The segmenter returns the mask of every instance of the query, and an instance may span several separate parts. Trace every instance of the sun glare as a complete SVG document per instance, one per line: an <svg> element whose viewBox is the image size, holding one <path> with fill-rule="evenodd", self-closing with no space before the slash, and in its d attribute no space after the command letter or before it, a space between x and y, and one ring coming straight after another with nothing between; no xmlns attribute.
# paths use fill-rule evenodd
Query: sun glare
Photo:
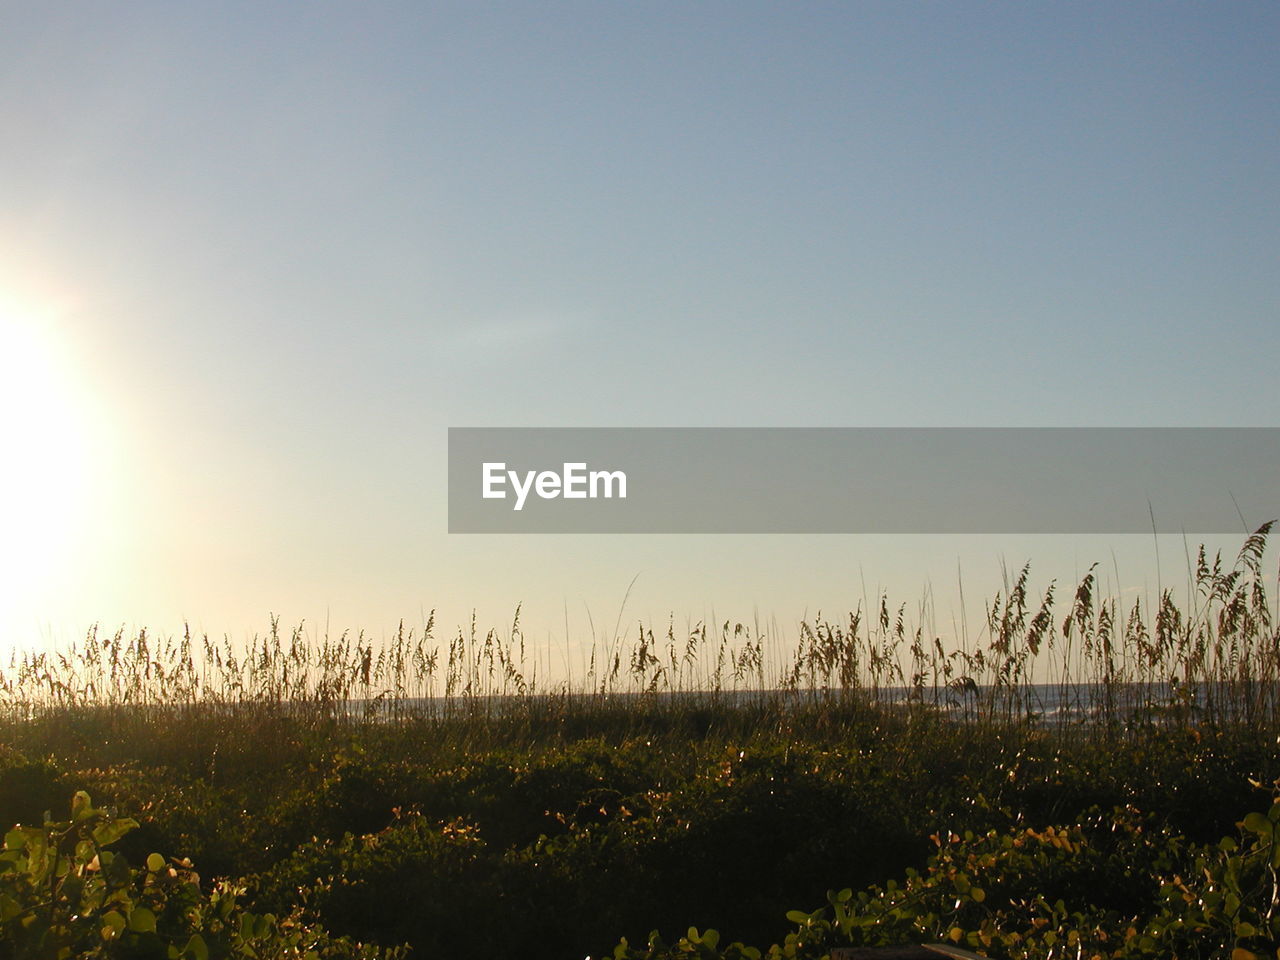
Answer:
<svg viewBox="0 0 1280 960"><path fill-rule="evenodd" d="M56 611L43 609L52 579L73 547L73 536L82 511L88 458L83 414L64 348L55 337L53 324L33 312L0 305L0 452L0 628L10 635L0 638L0 645L26 645L33 637L12 635L14 631L25 634Z"/></svg>

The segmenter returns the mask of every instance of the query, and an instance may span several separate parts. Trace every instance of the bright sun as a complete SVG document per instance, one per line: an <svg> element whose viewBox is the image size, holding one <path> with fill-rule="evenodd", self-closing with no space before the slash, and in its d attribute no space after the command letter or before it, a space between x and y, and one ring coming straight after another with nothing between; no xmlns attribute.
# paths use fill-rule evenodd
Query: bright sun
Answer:
<svg viewBox="0 0 1280 960"><path fill-rule="evenodd" d="M66 357L53 333L53 325L30 312L0 304L0 630L29 630L37 620L57 612L40 609L49 598L45 596L52 578L74 547L74 535L83 513L88 457L84 412ZM0 641L23 643L28 637L0 636Z"/></svg>

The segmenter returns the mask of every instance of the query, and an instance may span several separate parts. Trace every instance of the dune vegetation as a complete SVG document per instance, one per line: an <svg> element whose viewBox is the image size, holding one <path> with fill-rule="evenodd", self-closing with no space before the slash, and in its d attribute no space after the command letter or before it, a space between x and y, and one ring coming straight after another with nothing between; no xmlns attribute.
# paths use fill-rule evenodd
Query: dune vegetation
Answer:
<svg viewBox="0 0 1280 960"><path fill-rule="evenodd" d="M988 604L981 634L960 644L937 636L886 596L838 621L810 620L789 646L756 624L638 625L596 642L586 670L572 680L541 680L519 625L482 632L474 622L438 641L434 622L378 641L358 633L316 637L274 623L254 642L95 632L67 650L18 654L0 674L0 820L9 831L0 858L0 940L2 956L394 956L405 943L420 957L823 957L836 945L950 941L992 957L1279 957L1280 635L1267 559L1268 525L1246 539L1236 558L1196 556L1187 593L1124 605L1101 591L1093 569L1069 592L1033 585L1026 567Z"/></svg>

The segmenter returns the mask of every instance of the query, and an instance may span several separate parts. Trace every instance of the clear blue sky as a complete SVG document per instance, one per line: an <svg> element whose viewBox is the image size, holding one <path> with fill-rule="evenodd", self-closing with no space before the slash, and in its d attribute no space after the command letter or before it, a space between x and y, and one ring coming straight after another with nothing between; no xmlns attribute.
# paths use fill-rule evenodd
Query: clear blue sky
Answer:
<svg viewBox="0 0 1280 960"><path fill-rule="evenodd" d="M445 532L445 429L452 425L1280 425L1274 381L1280 299L1280 7L1272 3L553 3L500 4L10 3L0 13L0 290L9 371L4 445L7 603L0 620L17 643L79 634L90 621L178 630L184 617L217 634L261 629L269 612L379 631L438 606L450 628L472 608L498 623L523 599L535 630L563 632L564 608L612 621L630 578L640 573L628 610L638 616L774 613L782 621L857 604L863 577L910 601L930 581L945 594L959 564L979 594L996 581L1000 557L1065 577L1116 551L1122 582L1152 580L1152 541L1056 538L449 537Z"/></svg>

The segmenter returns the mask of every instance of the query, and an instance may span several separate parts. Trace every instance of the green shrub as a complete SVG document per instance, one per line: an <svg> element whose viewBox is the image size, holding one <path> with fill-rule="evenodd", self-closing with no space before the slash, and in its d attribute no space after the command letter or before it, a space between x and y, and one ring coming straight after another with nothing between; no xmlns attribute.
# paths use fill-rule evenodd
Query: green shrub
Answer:
<svg viewBox="0 0 1280 960"><path fill-rule="evenodd" d="M62 784L61 772L52 764L46 761L30 761L12 751L5 751L6 755L0 756L0 830L6 830L18 822L40 821L45 813L64 803L69 789Z"/></svg>
<svg viewBox="0 0 1280 960"><path fill-rule="evenodd" d="M1068 957L1095 960L1253 960L1280 955L1280 805L1278 801L1265 813L1250 813L1239 825L1242 839L1226 838L1213 845L1193 845L1127 810L1094 816L1078 825L934 837L937 849L924 872L908 870L905 879L855 893L850 889L828 892L826 905L811 912L792 910L786 916L797 928L765 952L737 942L721 947L718 931L693 929L671 946L654 931L644 949L631 946L625 939L614 949L615 960L817 960L842 944L874 946L946 941L980 951L986 956L1015 960L1057 960Z"/></svg>
<svg viewBox="0 0 1280 960"><path fill-rule="evenodd" d="M300 901L308 916L317 917L329 928L347 935L411 942L420 956L484 956L483 944L493 935L505 932L506 927L482 921L485 904L492 904L499 893L494 883L495 857L472 826L460 823L434 824L415 814L407 814L380 832L358 836L349 833L340 840L316 840L303 845L283 862L253 882L261 901L283 910Z"/></svg>
<svg viewBox="0 0 1280 960"><path fill-rule="evenodd" d="M142 867L131 867L125 856L109 848L137 826L136 822L94 807L83 790L74 796L69 821L46 821L39 827L17 826L6 834L0 858L0 956L22 960L62 960L66 958L162 958L166 960L209 960L213 958L294 958L298 960L395 958L404 954L331 937L319 928L302 923L296 918L252 913L241 904L242 888L224 882L216 883L206 896L189 861L167 859L156 852L147 856Z"/></svg>

